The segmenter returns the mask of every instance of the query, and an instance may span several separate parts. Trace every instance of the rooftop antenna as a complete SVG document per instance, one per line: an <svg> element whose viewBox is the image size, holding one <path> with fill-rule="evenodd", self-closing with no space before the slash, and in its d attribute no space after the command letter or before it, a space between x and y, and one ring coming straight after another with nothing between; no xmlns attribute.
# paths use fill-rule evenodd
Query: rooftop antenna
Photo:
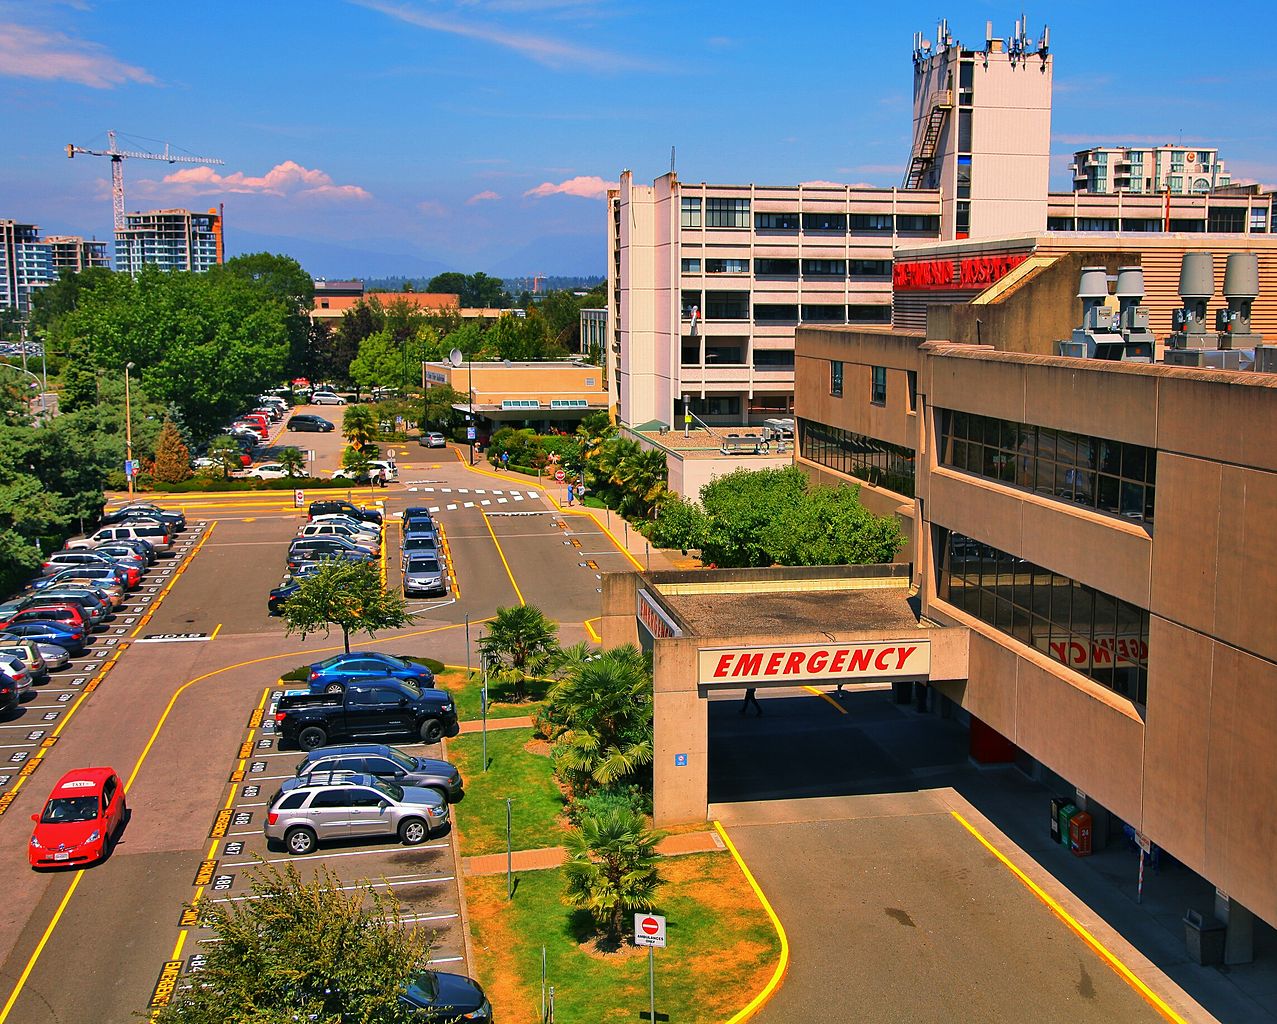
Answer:
<svg viewBox="0 0 1277 1024"><path fill-rule="evenodd" d="M672 175L675 171L676 153L675 147L671 145L670 164L670 172Z"/></svg>

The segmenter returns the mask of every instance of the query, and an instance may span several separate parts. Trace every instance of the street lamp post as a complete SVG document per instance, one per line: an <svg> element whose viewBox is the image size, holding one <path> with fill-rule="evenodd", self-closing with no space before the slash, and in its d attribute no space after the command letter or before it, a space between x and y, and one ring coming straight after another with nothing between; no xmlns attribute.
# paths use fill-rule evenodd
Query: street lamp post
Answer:
<svg viewBox="0 0 1277 1024"><path fill-rule="evenodd" d="M130 371L135 368L134 362L127 362L125 368L126 432L126 454L127 470L126 474L128 491L130 495L134 495L133 451L132 446L131 415L130 382Z"/></svg>
<svg viewBox="0 0 1277 1024"><path fill-rule="evenodd" d="M467 360L468 378L468 400L470 415L470 428L474 433L468 437L469 449L469 465L474 466L475 437L477 433L477 418L474 407L474 395L472 369L472 358Z"/></svg>

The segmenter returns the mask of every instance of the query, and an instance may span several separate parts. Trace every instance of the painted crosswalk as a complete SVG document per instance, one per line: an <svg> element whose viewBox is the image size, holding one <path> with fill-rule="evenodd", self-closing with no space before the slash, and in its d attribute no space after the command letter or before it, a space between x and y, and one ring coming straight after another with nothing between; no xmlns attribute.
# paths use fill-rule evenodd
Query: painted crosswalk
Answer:
<svg viewBox="0 0 1277 1024"><path fill-rule="evenodd" d="M524 492L517 490L497 490L440 487L426 486L411 486L406 489L411 492L432 494L481 495L493 495L497 503L521 502L525 500L537 500L540 496L539 491L530 491ZM479 500L480 505L489 505L492 499L486 498ZM464 507L473 507L473 503L468 503Z"/></svg>

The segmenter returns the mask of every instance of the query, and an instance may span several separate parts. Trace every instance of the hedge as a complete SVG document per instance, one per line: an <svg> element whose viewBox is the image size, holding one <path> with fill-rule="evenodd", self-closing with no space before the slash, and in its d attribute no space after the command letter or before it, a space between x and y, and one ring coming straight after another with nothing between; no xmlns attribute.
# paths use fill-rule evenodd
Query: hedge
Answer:
<svg viewBox="0 0 1277 1024"><path fill-rule="evenodd" d="M144 490L150 493L231 492L289 491L296 489L315 490L323 489L360 490L369 485L357 485L352 481L340 479L299 477L265 480L237 478L203 477L198 476L189 480L172 484L153 484Z"/></svg>

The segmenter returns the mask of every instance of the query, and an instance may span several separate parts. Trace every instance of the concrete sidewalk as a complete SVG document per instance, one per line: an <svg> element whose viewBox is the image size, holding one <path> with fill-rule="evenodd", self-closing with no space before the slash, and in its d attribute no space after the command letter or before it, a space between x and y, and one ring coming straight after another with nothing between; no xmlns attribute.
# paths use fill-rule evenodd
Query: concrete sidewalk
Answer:
<svg viewBox="0 0 1277 1024"><path fill-rule="evenodd" d="M657 846L657 853L662 856L676 856L694 853L711 852L725 849L721 839L715 832L699 831L665 837ZM511 855L511 866L514 871L546 870L561 866L568 860L566 851L562 846L516 851ZM463 858L463 871L466 876L501 874L507 870L507 858L504 853Z"/></svg>
<svg viewBox="0 0 1277 1024"><path fill-rule="evenodd" d="M489 718L487 724L488 731L498 731L533 727L533 719L528 716L509 718ZM482 733L483 725L481 718L474 720L467 720L460 723L460 735Z"/></svg>

